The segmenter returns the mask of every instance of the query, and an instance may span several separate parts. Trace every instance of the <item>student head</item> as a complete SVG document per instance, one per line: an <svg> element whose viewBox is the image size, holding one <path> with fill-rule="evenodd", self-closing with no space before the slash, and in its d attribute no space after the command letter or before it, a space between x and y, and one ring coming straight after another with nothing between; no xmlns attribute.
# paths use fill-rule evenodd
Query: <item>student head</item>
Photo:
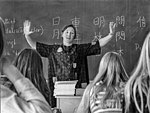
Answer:
<svg viewBox="0 0 150 113"><path fill-rule="evenodd" d="M107 99L108 97L113 95L113 89L115 89L117 87L121 89L122 85L121 83L125 83L127 81L128 77L128 76L125 69L123 65L123 60L121 56L118 53L114 52L107 52L102 58L100 62L99 68L98 72L96 76L91 84L87 86L84 93L80 104L78 110L77 108L77 113L81 113L83 112L87 113L89 113L88 112L90 105L90 94L91 88L98 84L102 84L100 85L99 85L98 89L94 91L94 95L97 96L95 95L105 87L107 92L104 99L103 100ZM81 112L79 111L83 111ZM109 90L110 89L112 90Z"/></svg>
<svg viewBox="0 0 150 113"><path fill-rule="evenodd" d="M46 81L44 77L43 70L43 66L41 56L35 51L37 50L29 49L26 49L22 50L18 56L16 58L14 62L14 64L27 79L28 77L35 86L44 96L45 97L49 96L47 94L48 92L46 91L49 91L47 86Z"/></svg>
<svg viewBox="0 0 150 113"><path fill-rule="evenodd" d="M118 53L114 52L107 52L102 58L99 66L99 70L93 82L94 86L97 82L101 82L100 81L104 83L107 86L115 86L119 84L121 82L125 82L128 78L127 74L123 65L123 60L122 58Z"/></svg>
<svg viewBox="0 0 150 113"><path fill-rule="evenodd" d="M73 41L76 37L76 28L71 24L66 26L62 29L62 33L63 43L67 43L72 44Z"/></svg>
<svg viewBox="0 0 150 113"><path fill-rule="evenodd" d="M5 31L5 27L4 22L0 16L0 59L3 53L4 45L4 43ZM8 87L11 87L12 85L13 84L9 81L10 80L5 77L0 77L0 84L2 84ZM2 65L0 65L0 68L2 68ZM1 75L3 73L1 72L0 72Z"/></svg>
<svg viewBox="0 0 150 113"><path fill-rule="evenodd" d="M131 98L133 99L134 103L136 106L137 110L141 113L143 113L144 107L144 106L148 106L149 111L150 113L150 31L144 41L141 52L138 63L136 67L133 71L130 78L127 83L125 89L125 96L126 108L126 112L128 111L130 104ZM143 96L146 97L146 100L142 100L144 99ZM137 97L137 92L139 95L138 99ZM137 102L140 101L141 103L141 105ZM143 105L145 103L148 105ZM144 102L145 101L147 102Z"/></svg>

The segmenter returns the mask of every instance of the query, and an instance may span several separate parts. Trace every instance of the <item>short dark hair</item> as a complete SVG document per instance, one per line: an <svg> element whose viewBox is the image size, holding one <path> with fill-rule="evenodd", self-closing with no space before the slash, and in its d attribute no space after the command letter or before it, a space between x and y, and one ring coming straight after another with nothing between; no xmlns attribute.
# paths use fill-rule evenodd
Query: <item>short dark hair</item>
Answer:
<svg viewBox="0 0 150 113"><path fill-rule="evenodd" d="M0 58L3 52L4 44L4 38L5 30L4 23L1 17L0 18Z"/></svg>
<svg viewBox="0 0 150 113"><path fill-rule="evenodd" d="M74 40L76 37L76 29L74 25L70 24L71 25L67 25L63 27L62 32L63 33L68 27L72 27L74 30L75 35L74 36Z"/></svg>

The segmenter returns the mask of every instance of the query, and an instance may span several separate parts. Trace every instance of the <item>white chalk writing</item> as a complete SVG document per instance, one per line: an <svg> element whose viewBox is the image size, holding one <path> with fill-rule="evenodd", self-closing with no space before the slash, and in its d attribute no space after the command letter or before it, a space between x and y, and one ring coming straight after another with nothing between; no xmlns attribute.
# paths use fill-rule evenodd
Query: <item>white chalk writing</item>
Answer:
<svg viewBox="0 0 150 113"><path fill-rule="evenodd" d="M53 29L53 34L52 39L57 38L55 39L59 39L59 33L60 35L59 30L60 29Z"/></svg>
<svg viewBox="0 0 150 113"><path fill-rule="evenodd" d="M102 17L97 17L93 19L93 24L100 27L104 27L105 25L105 20L104 16L100 16Z"/></svg>
<svg viewBox="0 0 150 113"><path fill-rule="evenodd" d="M53 25L59 25L60 23L60 17L59 16L54 18L53 19Z"/></svg>
<svg viewBox="0 0 150 113"><path fill-rule="evenodd" d="M74 17L76 18L71 19L72 24L75 26L77 32L76 35L76 39L74 39L78 42L76 43L79 43L80 38L79 40L78 28L80 24L80 18Z"/></svg>
<svg viewBox="0 0 150 113"><path fill-rule="evenodd" d="M16 40L15 39L11 41L10 40L6 42L6 44L11 46L11 49L12 47L13 49L16 44Z"/></svg>
<svg viewBox="0 0 150 113"><path fill-rule="evenodd" d="M144 16L140 16L138 20L137 19L137 23L139 23L139 26L143 28L144 27L146 27L146 21Z"/></svg>
<svg viewBox="0 0 150 113"><path fill-rule="evenodd" d="M141 50L143 48L137 43L135 43L135 48L136 52L137 50Z"/></svg>
<svg viewBox="0 0 150 113"><path fill-rule="evenodd" d="M118 52L120 56L124 54L124 51L121 47L121 45L118 51L117 49L117 53Z"/></svg>
<svg viewBox="0 0 150 113"><path fill-rule="evenodd" d="M116 19L116 26L120 25L125 26L125 16L117 16Z"/></svg>
<svg viewBox="0 0 150 113"><path fill-rule="evenodd" d="M116 33L116 42L119 40L125 40L125 32L123 31L119 31L117 32Z"/></svg>

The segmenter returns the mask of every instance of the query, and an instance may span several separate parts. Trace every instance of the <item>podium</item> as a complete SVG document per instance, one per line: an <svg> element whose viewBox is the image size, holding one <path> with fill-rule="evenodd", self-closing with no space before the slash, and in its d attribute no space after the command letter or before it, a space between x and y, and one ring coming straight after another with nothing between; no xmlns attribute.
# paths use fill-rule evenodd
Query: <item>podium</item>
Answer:
<svg viewBox="0 0 150 113"><path fill-rule="evenodd" d="M77 108L82 98L82 96L66 96L68 95L62 96L63 95L59 96L56 96L57 102L57 108L61 109L62 113L75 113L75 111Z"/></svg>

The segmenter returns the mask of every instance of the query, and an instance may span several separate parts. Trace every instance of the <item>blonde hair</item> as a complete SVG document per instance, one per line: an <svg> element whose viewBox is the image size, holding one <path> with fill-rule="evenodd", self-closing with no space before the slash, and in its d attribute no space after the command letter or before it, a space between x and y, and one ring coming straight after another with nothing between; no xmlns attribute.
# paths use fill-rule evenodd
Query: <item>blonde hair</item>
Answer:
<svg viewBox="0 0 150 113"><path fill-rule="evenodd" d="M128 77L128 76L125 69L123 65L123 60L122 58L118 53L114 52L108 52L102 57L99 67L99 71L91 84L86 87L88 88L86 88L84 93L80 104L77 110L77 113L83 113L81 112L88 113L90 112L90 104L89 100L91 88L95 85L101 81L102 81L103 86L107 88L118 86L120 82L124 82L127 81ZM95 93L94 95L98 94L97 93L97 92L97 91L93 93ZM104 97L106 98L109 96L107 95ZM108 93L106 94L110 94L108 89ZM100 86L98 92L101 88L102 89Z"/></svg>
<svg viewBox="0 0 150 113"><path fill-rule="evenodd" d="M150 52L149 54L150 50L150 32L149 32L143 44L139 60L137 65L132 74L125 87L125 104L126 104L125 108L125 112L127 112L129 108L130 104L131 98L133 98L133 102L134 102L137 109L140 113L143 113L144 107L143 109L144 105L143 106L144 101L143 97L144 95L147 99L147 104L149 112L150 112L150 84L149 86L150 80ZM141 104L139 105L137 97L137 92L139 95L140 102Z"/></svg>

